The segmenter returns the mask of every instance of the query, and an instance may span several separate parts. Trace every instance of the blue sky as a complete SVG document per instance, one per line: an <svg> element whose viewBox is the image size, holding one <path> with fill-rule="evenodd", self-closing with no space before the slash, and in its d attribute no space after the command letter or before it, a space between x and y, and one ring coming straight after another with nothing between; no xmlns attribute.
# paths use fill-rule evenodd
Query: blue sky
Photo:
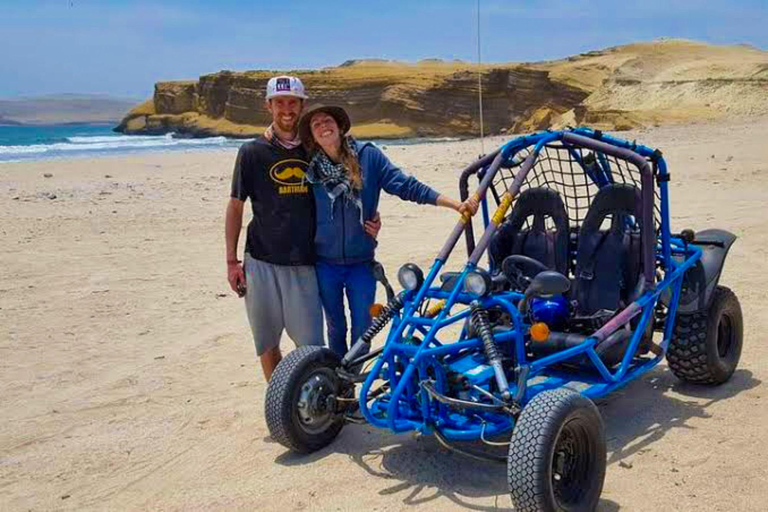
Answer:
<svg viewBox="0 0 768 512"><path fill-rule="evenodd" d="M477 0L265 1L209 0L162 1L73 0L33 1L0 0L0 97L70 92L99 93L135 97L148 97L156 80L193 79L202 74L223 70L316 68L337 65L348 59L373 57L414 61L425 58L476 60ZM533 61L556 58L615 45L666 36L695 39L720 44L747 43L768 51L768 0L645 0L641 2L597 0L585 1L570 0L507 1L481 0L482 59L486 62Z"/></svg>

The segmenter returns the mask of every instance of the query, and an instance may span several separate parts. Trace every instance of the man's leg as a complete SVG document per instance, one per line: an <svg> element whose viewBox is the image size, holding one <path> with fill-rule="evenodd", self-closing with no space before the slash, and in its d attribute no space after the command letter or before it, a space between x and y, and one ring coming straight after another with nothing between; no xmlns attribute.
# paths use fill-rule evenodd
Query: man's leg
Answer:
<svg viewBox="0 0 768 512"><path fill-rule="evenodd" d="M352 328L352 338L351 343L354 344L370 325L371 321L370 308L375 301L376 283L370 263L362 263L348 266L348 270L346 292L349 303Z"/></svg>
<svg viewBox="0 0 768 512"><path fill-rule="evenodd" d="M261 365L267 382L269 382L272 374L282 358L280 347L278 346L268 350L259 356Z"/></svg>
<svg viewBox="0 0 768 512"><path fill-rule="evenodd" d="M343 357L346 350L345 340L347 327L343 301L343 289L344 283L343 266L318 262L315 268L317 275L317 282L319 286L319 296L322 302L327 328L329 348Z"/></svg>
<svg viewBox="0 0 768 512"><path fill-rule="evenodd" d="M284 321L288 334L297 346L312 345L324 345L323 326L323 313L321 304L317 278L314 266L280 267L280 274L281 295L283 306Z"/></svg>
<svg viewBox="0 0 768 512"><path fill-rule="evenodd" d="M246 279L246 290L245 301L246 309L253 336L255 348L267 381L271 378L271 375L281 358L279 345L283 327L283 314L279 288L273 265L252 258L246 253L244 264Z"/></svg>

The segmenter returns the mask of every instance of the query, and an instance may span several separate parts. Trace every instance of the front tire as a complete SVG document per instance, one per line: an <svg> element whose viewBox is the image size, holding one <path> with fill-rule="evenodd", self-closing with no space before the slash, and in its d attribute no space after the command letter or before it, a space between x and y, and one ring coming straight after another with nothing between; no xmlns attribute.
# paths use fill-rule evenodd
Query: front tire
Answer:
<svg viewBox="0 0 768 512"><path fill-rule="evenodd" d="M743 343L743 320L741 308L737 297L728 287L717 286L709 308L690 314L681 314L676 318L674 333L667 352L667 362L672 372L679 378L688 382L707 385L718 385L727 381L735 371L739 361Z"/></svg>
<svg viewBox="0 0 768 512"><path fill-rule="evenodd" d="M515 510L522 512L536 512L593 511L597 506L603 486L606 469L606 443L603 423L597 408L592 401L572 390L563 388L540 392L524 408L513 430L507 462L509 488Z"/></svg>
<svg viewBox="0 0 768 512"><path fill-rule="evenodd" d="M336 411L336 397L341 395L342 385L335 371L340 362L339 357L328 348L317 346L301 346L290 353L277 365L268 385L265 403L265 414L267 426L273 439L292 451L305 454L314 452L330 444L338 434L344 425L343 416Z"/></svg>

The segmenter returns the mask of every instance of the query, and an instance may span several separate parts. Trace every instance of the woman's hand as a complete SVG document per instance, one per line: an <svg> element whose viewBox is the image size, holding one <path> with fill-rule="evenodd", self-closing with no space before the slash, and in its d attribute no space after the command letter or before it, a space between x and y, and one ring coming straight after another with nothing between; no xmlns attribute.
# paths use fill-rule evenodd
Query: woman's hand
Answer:
<svg viewBox="0 0 768 512"><path fill-rule="evenodd" d="M375 212L375 213L372 219L364 222L364 231L375 240L376 239L381 228L381 220L379 212Z"/></svg>
<svg viewBox="0 0 768 512"><path fill-rule="evenodd" d="M437 199L436 204L438 206L450 208L464 215L469 215L470 217L476 213L479 206L479 202L475 194L464 202L460 202L454 199L440 194Z"/></svg>
<svg viewBox="0 0 768 512"><path fill-rule="evenodd" d="M457 211L463 215L468 214L472 216L476 213L479 207L479 203L476 197L474 195L465 201L459 204Z"/></svg>

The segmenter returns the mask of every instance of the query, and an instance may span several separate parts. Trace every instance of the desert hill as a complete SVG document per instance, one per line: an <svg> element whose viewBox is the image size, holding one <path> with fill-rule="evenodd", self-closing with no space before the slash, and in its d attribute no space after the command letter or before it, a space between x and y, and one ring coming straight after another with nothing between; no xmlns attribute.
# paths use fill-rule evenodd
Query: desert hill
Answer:
<svg viewBox="0 0 768 512"><path fill-rule="evenodd" d="M114 123L122 118L126 110L131 108L135 103L133 99L114 97L103 95L59 94L41 96L6 99L0 99L0 124L34 125L49 124L80 123Z"/></svg>
<svg viewBox="0 0 768 512"><path fill-rule="evenodd" d="M467 136L479 133L478 92L477 72L482 73L485 133L519 132L573 124L585 124L613 130L690 121L768 114L768 52L748 46L717 46L685 40L662 40L614 47L554 61L543 62L476 65L460 61L425 60L414 64L382 60L351 60L337 67L311 71L291 71L303 80L311 96L310 103L340 104L349 110L357 135L368 137ZM195 136L221 135L251 136L262 131L270 121L263 105L265 83L276 71L220 72L191 81L157 82L153 98L130 111L116 129L126 133L161 133L174 132Z"/></svg>

